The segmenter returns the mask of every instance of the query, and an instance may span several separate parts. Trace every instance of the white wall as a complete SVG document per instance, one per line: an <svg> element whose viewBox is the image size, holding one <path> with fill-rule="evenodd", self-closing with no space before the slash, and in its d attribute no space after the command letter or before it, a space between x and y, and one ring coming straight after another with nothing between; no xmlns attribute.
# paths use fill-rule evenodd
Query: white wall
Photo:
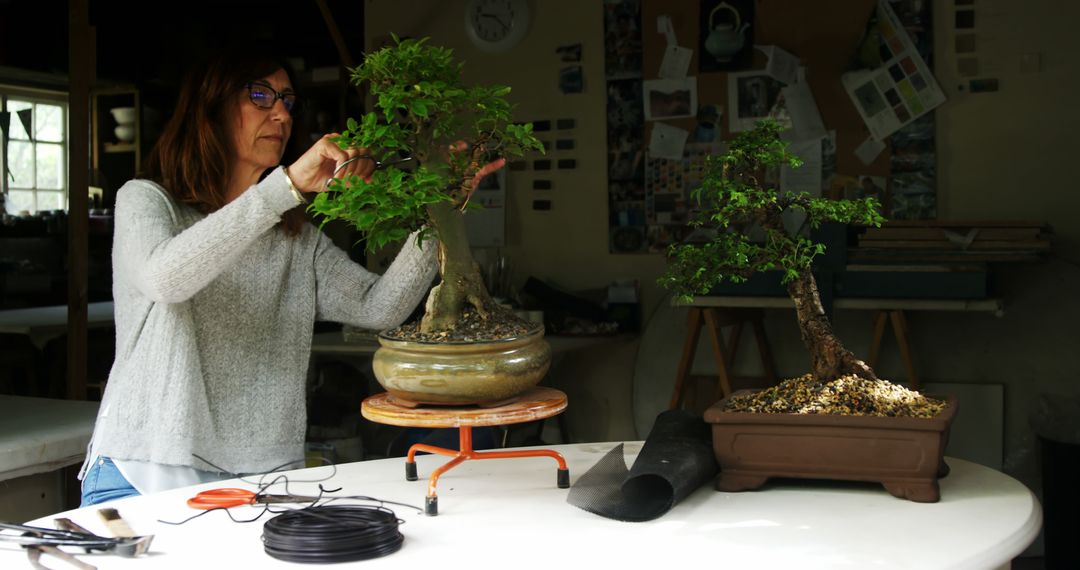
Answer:
<svg viewBox="0 0 1080 570"><path fill-rule="evenodd" d="M1002 0L981 0L975 4L977 54L983 75L999 78L1000 92L973 94L959 91L953 43L951 2L936 3L935 43L940 46L936 75L951 98L938 115L941 216L956 219L1029 219L1050 222L1055 232L1054 255L1042 263L1001 267L999 283L1009 302L1003 319L922 315L913 333L922 340L922 369L939 379L1004 384L1006 397L1004 469L1041 494L1038 447L1027 418L1041 393L1080 397L1080 366L1075 354L1080 346L1080 199L1076 179L1075 135L1080 129L1080 108L1074 100L1080 88L1080 44L1073 25L1080 17L1080 3L1044 0L1019 3ZM1035 53L1041 60L1041 71L1025 72L1022 57Z"/></svg>
<svg viewBox="0 0 1080 570"><path fill-rule="evenodd" d="M952 52L952 1L935 2L936 74L950 100L938 112L940 218L963 220L1021 219L1049 221L1056 233L1055 257L1041 263L1001 267L999 285L1009 304L1000 319L984 313L912 313L908 315L917 367L924 381L1003 384L1006 388L1004 469L1037 490L1039 486L1035 440L1027 419L1028 410L1041 392L1080 394L1075 353L1080 346L1080 302L1080 193L1076 192L1074 152L1070 137L1080 130L1080 110L1072 99L1080 90L1080 47L1072 27L1080 18L1080 3L1049 0L1025 2L982 0L976 3L979 55L987 75L1000 79L1000 92L973 95L959 92ZM602 3L567 0L533 1L532 32L517 48L506 54L484 55L470 46L463 30L463 0L416 2L430 9L401 10L401 2L368 0L366 32L370 42L390 31L407 35L430 35L433 42L456 48L467 63L468 80L509 83L522 120L575 118L578 170L553 173L552 212L531 212L531 176L511 176L510 254L517 265L519 281L532 274L568 289L598 288L615 279L638 278L643 285L646 314L669 312L653 282L664 266L660 255L610 255L607 249L607 227ZM571 427L580 440L635 438L630 401L636 345L618 347L598 358L565 359L562 382L571 384ZM807 365L790 311L769 312L767 325L780 373L799 375ZM581 41L586 91L578 95L561 95L557 89L558 60L555 47ZM836 316L837 331L857 354L866 354L871 314L851 311ZM903 378L903 369L890 338L878 368L883 377ZM1021 54L1040 53L1043 71L1026 75L1019 70ZM757 372L752 353L741 355L740 373ZM708 371L711 363L703 345L699 352L700 371ZM664 353L680 350L681 338L669 338Z"/></svg>

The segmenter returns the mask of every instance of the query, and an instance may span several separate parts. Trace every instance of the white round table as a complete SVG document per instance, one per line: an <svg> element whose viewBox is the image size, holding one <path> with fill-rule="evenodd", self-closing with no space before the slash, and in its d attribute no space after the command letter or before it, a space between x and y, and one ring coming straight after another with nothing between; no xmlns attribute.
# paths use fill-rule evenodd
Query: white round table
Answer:
<svg viewBox="0 0 1080 570"><path fill-rule="evenodd" d="M1028 489L1009 476L971 462L947 457L952 473L941 481L941 501L927 505L891 497L880 485L821 481L781 481L752 492L720 493L705 485L654 522L626 523L600 517L565 503L568 490L557 488L548 457L467 462L442 477L438 491L445 500L437 518L403 507L391 507L403 521L404 548L388 557L334 566L364 568L693 568L704 567L770 569L1003 569L1034 540L1041 526L1041 507ZM157 520L179 521L197 512L184 504L197 490L245 485L234 480L115 501L106 505L116 508L137 534L155 534L150 554L133 560L100 554L79 558L100 568L298 568L265 555L261 541L262 523L236 524L218 510L180 526L164 525ZM335 477L323 483L327 488L342 487L341 494L361 494L423 507L426 488L423 478L446 459L427 454L417 458L421 481L405 481L404 457L339 465ZM551 446L567 459L573 483L616 444L610 442ZM92 507L59 514L98 534L108 534ZM8 543L0 543L0 568L29 568L25 553ZM289 472L291 480L308 480L331 473L330 466ZM315 493L315 483L293 483L292 493ZM257 507L233 508L236 518L249 518L259 511ZM625 445L628 466L641 448L640 442ZM28 523L52 528L53 515ZM48 567L65 567L62 561L43 559Z"/></svg>

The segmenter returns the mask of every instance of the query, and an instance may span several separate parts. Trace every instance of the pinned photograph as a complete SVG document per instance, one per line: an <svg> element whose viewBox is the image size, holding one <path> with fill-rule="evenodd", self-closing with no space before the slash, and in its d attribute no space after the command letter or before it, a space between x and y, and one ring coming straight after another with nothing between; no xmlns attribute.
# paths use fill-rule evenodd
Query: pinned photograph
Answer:
<svg viewBox="0 0 1080 570"><path fill-rule="evenodd" d="M617 79L639 78L642 74L642 37L639 25L641 8L640 0L604 0L605 65L605 75L608 80Z"/></svg>
<svg viewBox="0 0 1080 570"><path fill-rule="evenodd" d="M648 80L643 82L644 111L646 120L653 120L696 116L697 109L697 91L696 76L682 79L666 79Z"/></svg>
<svg viewBox="0 0 1080 570"><path fill-rule="evenodd" d="M560 60L564 62L580 62L581 60L582 45L579 43L556 47L556 53L560 56Z"/></svg>
<svg viewBox="0 0 1080 570"><path fill-rule="evenodd" d="M559 85L560 91L564 94L583 93L583 79L582 66L576 65L563 68L560 70L559 81Z"/></svg>
<svg viewBox="0 0 1080 570"><path fill-rule="evenodd" d="M617 226L611 228L609 250L613 253L636 253L646 251L647 242L645 233L647 229L643 226Z"/></svg>
<svg viewBox="0 0 1080 570"><path fill-rule="evenodd" d="M757 121L766 118L774 118L785 127L790 128L791 124L782 93L785 84L762 72L728 73L729 91L728 95L729 117L729 131L738 132L752 129Z"/></svg>
<svg viewBox="0 0 1080 570"><path fill-rule="evenodd" d="M607 82L607 119L608 175L610 180L641 179L642 173L641 165L644 152L643 131L642 88L640 80L623 80Z"/></svg>
<svg viewBox="0 0 1080 570"><path fill-rule="evenodd" d="M651 132L649 147L649 158L663 158L673 160L678 160L682 159L685 145L689 134L687 130L672 126L661 122L655 123Z"/></svg>
<svg viewBox="0 0 1080 570"><path fill-rule="evenodd" d="M721 125L720 124L723 114L722 107L718 104L706 104L699 107L697 114L697 122L694 129L692 142L697 143L710 143L719 142Z"/></svg>
<svg viewBox="0 0 1080 570"><path fill-rule="evenodd" d="M831 130L821 140L822 174L822 188L827 188L829 179L836 171L836 130Z"/></svg>
<svg viewBox="0 0 1080 570"><path fill-rule="evenodd" d="M632 201L644 203L645 197L645 189L642 181L638 180L626 180L622 181L609 181L609 193L612 199L617 202L621 202ZM640 223L644 224L644 220Z"/></svg>
<svg viewBox="0 0 1080 570"><path fill-rule="evenodd" d="M850 199L856 196L859 191L860 181L859 177L836 173L830 176L828 183L828 196L832 199Z"/></svg>
<svg viewBox="0 0 1080 570"><path fill-rule="evenodd" d="M613 130L609 129L608 166L608 175L610 180L627 180L640 179L643 173L643 160L644 156L641 129L634 129L624 125Z"/></svg>
<svg viewBox="0 0 1080 570"><path fill-rule="evenodd" d="M921 172L899 173L893 176L892 183L891 201L889 210L891 219L900 220L911 220L932 219L937 217L935 181L929 174Z"/></svg>
<svg viewBox="0 0 1080 570"><path fill-rule="evenodd" d="M891 136L892 150L890 158L890 165L892 173L911 172L923 172L932 175L936 169L935 123L933 115L926 114L905 126Z"/></svg>
<svg viewBox="0 0 1080 570"><path fill-rule="evenodd" d="M870 176L865 175L859 177L859 185L852 189L854 194L847 197L850 199L861 199L869 197L875 198L884 205L886 197L886 177Z"/></svg>

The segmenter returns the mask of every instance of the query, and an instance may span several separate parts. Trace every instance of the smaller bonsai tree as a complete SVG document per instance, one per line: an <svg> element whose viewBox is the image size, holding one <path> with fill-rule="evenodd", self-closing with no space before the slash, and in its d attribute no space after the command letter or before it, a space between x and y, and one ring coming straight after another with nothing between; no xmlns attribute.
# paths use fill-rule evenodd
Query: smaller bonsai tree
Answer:
<svg viewBox="0 0 1080 570"><path fill-rule="evenodd" d="M870 380L878 380L873 370L844 347L833 331L821 302L811 265L814 257L824 252L825 246L786 231L782 216L789 209L804 212L810 227L815 228L828 221L879 226L882 221L877 200L871 197L860 200L836 200L812 197L804 193L779 194L777 189L766 186L763 181L766 169L783 165L800 166L802 161L787 151L787 144L780 138L781 128L775 121L767 120L734 138L725 154L708 157L701 186L692 192L702 209L701 216L693 221L692 225L714 228L717 234L708 243L674 245L669 249L670 265L658 282L683 300L706 294L722 281L743 282L757 271L780 270L789 295L794 302L802 340L811 356L813 382L819 385L850 375ZM754 226L760 227L766 236L763 243L752 242L746 230Z"/></svg>
<svg viewBox="0 0 1080 570"><path fill-rule="evenodd" d="M464 86L461 63L455 61L452 50L427 44L427 39L398 39L395 35L393 44L366 55L362 64L350 71L353 83L367 87L376 107L358 120L349 118L346 131L335 140L342 149L364 148L386 166L375 171L369 182L355 176L334 180L329 191L319 194L309 208L325 220L342 219L359 230L371 252L421 229L421 241L432 233L438 236L441 282L430 291L419 330L427 338L460 338L459 326L468 315L481 323L512 314L499 308L486 289L478 267L473 259L466 232L464 210L475 205L469 201L478 170L496 154L503 157L519 156L530 150L544 150L532 133L532 125L511 123L510 87L495 85ZM397 163L403 156L412 160Z"/></svg>

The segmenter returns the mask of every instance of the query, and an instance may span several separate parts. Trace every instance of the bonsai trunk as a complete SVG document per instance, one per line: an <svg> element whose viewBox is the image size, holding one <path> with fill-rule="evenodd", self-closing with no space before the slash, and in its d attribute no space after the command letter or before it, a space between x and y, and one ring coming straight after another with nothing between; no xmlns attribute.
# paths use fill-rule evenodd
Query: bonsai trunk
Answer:
<svg viewBox="0 0 1080 570"><path fill-rule="evenodd" d="M461 319L463 312L470 306L486 319L497 307L484 285L479 269L472 257L462 214L449 202L441 202L427 206L428 215L439 237L439 256L441 283L433 288L426 301L425 314L420 325L421 332L429 332L452 329Z"/></svg>
<svg viewBox="0 0 1080 570"><path fill-rule="evenodd" d="M788 284L788 292L795 304L802 341L811 354L812 366L812 374L818 383L824 383L848 375L852 375L871 380L876 380L877 376L871 368L845 348L835 335L821 303L815 279L810 269L806 268L799 273L798 277Z"/></svg>

